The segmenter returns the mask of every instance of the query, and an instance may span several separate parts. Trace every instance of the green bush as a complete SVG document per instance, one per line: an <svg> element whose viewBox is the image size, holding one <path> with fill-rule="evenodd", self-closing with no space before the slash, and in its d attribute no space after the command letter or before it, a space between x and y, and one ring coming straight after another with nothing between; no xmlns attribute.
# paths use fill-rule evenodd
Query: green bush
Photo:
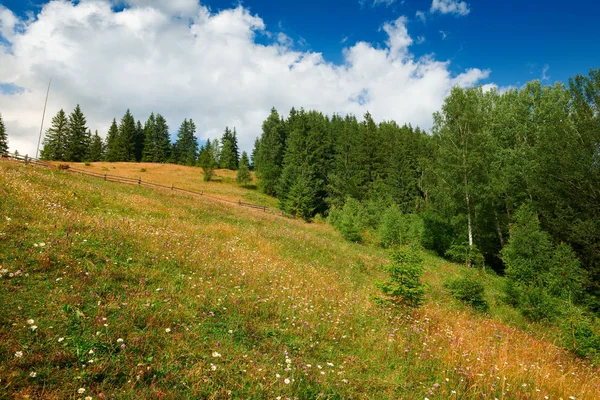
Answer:
<svg viewBox="0 0 600 400"><path fill-rule="evenodd" d="M470 275L468 276L464 276L460 278L449 281L446 285L455 298L465 303L477 311L486 312L489 310L489 306L485 299L485 290L484 285L474 276Z"/></svg>
<svg viewBox="0 0 600 400"><path fill-rule="evenodd" d="M386 209L382 215L378 230L379 240L382 247L387 248L399 245L403 245L411 243L416 243L420 244L420 240L423 232L423 223L420 217L414 214L403 214L398 206L394 204Z"/></svg>
<svg viewBox="0 0 600 400"><path fill-rule="evenodd" d="M392 264L385 268L389 275L389 281L378 284L383 293L392 298L393 302L407 305L411 307L417 307L422 303L425 291L424 286L421 282L422 268L423 260L417 248L413 247L406 247L393 253L392 258Z"/></svg>
<svg viewBox="0 0 600 400"><path fill-rule="evenodd" d="M329 211L328 222L338 230L346 240L359 243L363 241L363 233L368 223L368 211L360 201L352 198L348 198L345 203L342 209L333 209Z"/></svg>
<svg viewBox="0 0 600 400"><path fill-rule="evenodd" d="M431 210L426 210L421 216L423 223L423 232L421 240L422 245L427 249L435 251L438 255L443 257L452 244L455 239L454 231L450 222L443 219L442 217Z"/></svg>
<svg viewBox="0 0 600 400"><path fill-rule="evenodd" d="M572 343L571 350L582 357L587 357L597 362L600 355L600 336L596 334L590 325L587 321L579 321L571 326Z"/></svg>
<svg viewBox="0 0 600 400"><path fill-rule="evenodd" d="M583 297L584 272L581 268L579 261L571 248L565 244L554 245L551 240L550 235L541 229L537 216L529 206L522 206L515 215L515 223L511 226L508 244L501 250L502 258L507 267L506 272L507 283L505 287L505 292L507 300L518 308L525 317L533 321L553 321L561 312L559 307L567 301L581 301Z"/></svg>
<svg viewBox="0 0 600 400"><path fill-rule="evenodd" d="M529 287L521 287L520 290L519 303L518 308L522 315L532 322L553 322L560 313L559 309L560 303L548 293L544 288L533 286Z"/></svg>
<svg viewBox="0 0 600 400"><path fill-rule="evenodd" d="M470 246L466 243L459 244L452 244L446 252L445 255L447 257L451 260L458 263L464 263L464 265L471 267L475 267L482 268L484 265L484 259L483 255L476 245Z"/></svg>

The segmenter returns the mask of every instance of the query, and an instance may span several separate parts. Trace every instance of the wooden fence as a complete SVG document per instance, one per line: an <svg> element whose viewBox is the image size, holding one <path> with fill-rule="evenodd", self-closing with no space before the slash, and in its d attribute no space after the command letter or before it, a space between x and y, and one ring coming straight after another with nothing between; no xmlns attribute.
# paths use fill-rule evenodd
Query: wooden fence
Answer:
<svg viewBox="0 0 600 400"><path fill-rule="evenodd" d="M263 211L263 212L278 215L286 215L283 211L277 210L266 206L238 201L229 200L206 194L202 191L199 192L176 187L174 184L168 186L146 181L143 181L141 177L137 178L131 178L88 171L71 167L67 164L61 164L57 165L37 159L32 158L27 155L23 156L16 154L0 154L0 161L10 161L23 163L27 165L33 165L48 168L57 168L66 172L77 173L101 179L105 181L118 182L127 184L157 188L199 196L216 201Z"/></svg>

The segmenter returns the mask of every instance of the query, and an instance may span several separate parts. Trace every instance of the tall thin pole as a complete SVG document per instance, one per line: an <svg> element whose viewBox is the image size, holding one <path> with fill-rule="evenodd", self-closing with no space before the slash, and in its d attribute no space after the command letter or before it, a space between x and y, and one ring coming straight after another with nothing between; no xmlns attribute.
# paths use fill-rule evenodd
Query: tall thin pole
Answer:
<svg viewBox="0 0 600 400"><path fill-rule="evenodd" d="M50 79L45 100L44 109L41 124L39 136L38 143L36 151L36 159L38 159L40 142L41 142L41 138L43 129L45 115L47 104L50 89L52 77Z"/></svg>

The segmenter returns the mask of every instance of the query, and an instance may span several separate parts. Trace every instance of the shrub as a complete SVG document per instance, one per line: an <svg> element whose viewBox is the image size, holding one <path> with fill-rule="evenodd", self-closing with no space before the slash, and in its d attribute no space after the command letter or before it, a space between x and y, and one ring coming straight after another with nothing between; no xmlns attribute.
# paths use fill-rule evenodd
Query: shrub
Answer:
<svg viewBox="0 0 600 400"><path fill-rule="evenodd" d="M552 321L560 312L559 308L561 301L580 301L583 296L584 273L572 249L567 244L560 244L555 247L550 239L550 235L541 229L536 214L527 206L523 206L517 212L515 217L516 221L510 229L510 238L507 244L502 250L502 258L507 266L506 275L508 283L505 287L505 294L511 304L516 305L524 316L533 321Z"/></svg>
<svg viewBox="0 0 600 400"><path fill-rule="evenodd" d="M600 355L600 336L596 334L590 325L587 321L578 321L570 326L570 332L566 333L571 335L572 339L570 348L573 352L582 357L587 357L597 362Z"/></svg>
<svg viewBox="0 0 600 400"><path fill-rule="evenodd" d="M348 198L345 203L342 209L332 209L329 214L328 221L331 224L339 231L345 239L354 242L362 242L363 238L362 233L367 225L368 217L368 212L361 202L352 198Z"/></svg>
<svg viewBox="0 0 600 400"><path fill-rule="evenodd" d="M406 247L396 252L392 256L392 264L386 267L390 279L384 283L377 283L383 293L392 298L393 302L407 305L411 307L417 307L422 303L425 291L422 282L421 284L422 266L423 260L417 248L413 247Z"/></svg>
<svg viewBox="0 0 600 400"><path fill-rule="evenodd" d="M531 321L536 322L553 322L559 313L559 302L547 293L547 291L543 288L535 286L529 286L531 287L520 288L519 304L518 308L522 315Z"/></svg>
<svg viewBox="0 0 600 400"><path fill-rule="evenodd" d="M145 168L141 168L139 172L146 172L147 170Z"/></svg>
<svg viewBox="0 0 600 400"><path fill-rule="evenodd" d="M441 216L430 210L428 210L421 214L421 218L423 222L423 231L421 239L422 246L427 249L435 251L440 256L444 256L452 244L455 236L452 226L449 221L444 220Z"/></svg>
<svg viewBox="0 0 600 400"><path fill-rule="evenodd" d="M446 252L446 256L451 260L455 262L462 263L466 266L471 267L484 267L484 259L483 255L480 251L476 245L470 246L466 243L462 243L460 244L452 244Z"/></svg>
<svg viewBox="0 0 600 400"><path fill-rule="evenodd" d="M399 245L404 245L412 243L420 244L423 231L423 222L419 215L413 214L403 214L398 206L394 204L386 209L382 215L378 230L379 240L382 247L387 248Z"/></svg>
<svg viewBox="0 0 600 400"><path fill-rule="evenodd" d="M383 213L378 231L380 243L382 247L387 248L394 246L394 245L405 244L403 240L404 222L402 213L396 205L392 205Z"/></svg>
<svg viewBox="0 0 600 400"><path fill-rule="evenodd" d="M482 283L470 274L469 276L464 276L460 278L452 280L446 284L453 296L457 299L465 303L474 309L481 312L486 312L489 310L489 306L485 299L485 289Z"/></svg>
<svg viewBox="0 0 600 400"><path fill-rule="evenodd" d="M87 166L91 166L91 163L89 162L84 162L84 165Z"/></svg>

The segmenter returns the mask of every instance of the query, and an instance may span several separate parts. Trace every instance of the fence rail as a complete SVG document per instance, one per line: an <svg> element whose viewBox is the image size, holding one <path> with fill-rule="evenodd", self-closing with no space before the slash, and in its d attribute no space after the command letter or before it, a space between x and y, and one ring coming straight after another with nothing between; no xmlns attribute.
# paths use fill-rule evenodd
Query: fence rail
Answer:
<svg viewBox="0 0 600 400"><path fill-rule="evenodd" d="M174 184L168 186L142 180L141 177L137 178L133 178L99 173L71 167L67 164L62 164L56 165L52 163L30 157L27 155L23 156L18 154L5 153L0 155L0 161L12 161L48 168L56 168L66 172L77 173L88 176L99 178L105 181L125 183L127 184L157 188L199 196L216 201L253 209L260 210L266 213L285 216L283 211L277 210L266 206L238 201L229 200L206 194L202 191L198 192L174 186Z"/></svg>

